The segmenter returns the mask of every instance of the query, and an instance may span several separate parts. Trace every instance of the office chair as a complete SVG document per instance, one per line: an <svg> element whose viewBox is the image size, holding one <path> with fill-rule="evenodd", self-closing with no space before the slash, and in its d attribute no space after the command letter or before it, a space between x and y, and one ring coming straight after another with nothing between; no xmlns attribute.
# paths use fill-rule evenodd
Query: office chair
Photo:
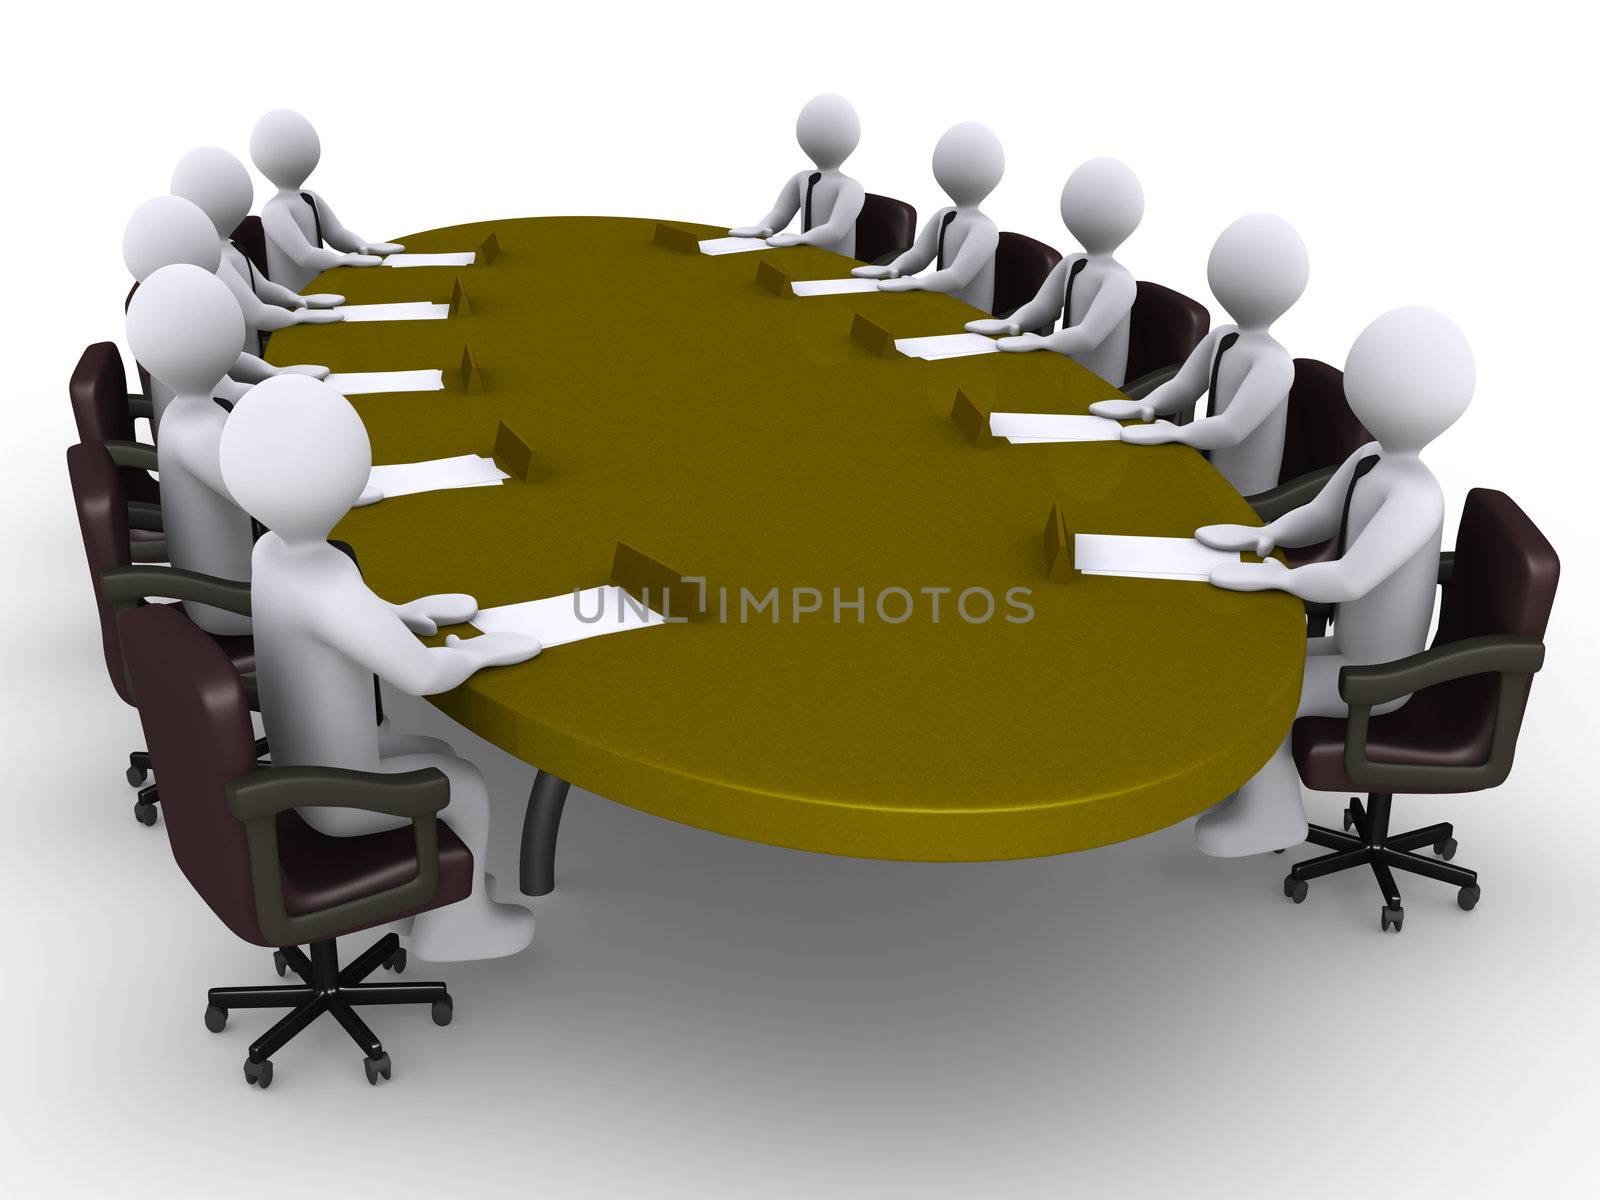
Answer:
<svg viewBox="0 0 1600 1200"><path fill-rule="evenodd" d="M129 550L128 509L121 474L106 446L83 441L67 450L68 470L100 623L104 657L112 685L123 702L134 705L134 694L125 666L117 621L119 609L142 602L148 595L202 603L248 614L248 585L165 566L133 563ZM136 819L146 826L155 824L159 794L154 785L144 786L152 768L151 756L145 749L131 752L125 778L139 791L134 810ZM214 639L239 673L254 672L254 645L249 637L225 636ZM257 743L257 754L267 753L265 740Z"/></svg>
<svg viewBox="0 0 1600 1200"><path fill-rule="evenodd" d="M1171 289L1148 281L1139 281L1131 312L1127 366L1122 392L1134 400L1143 399L1161 385L1174 377L1184 362L1209 331L1210 315L1203 305ZM1184 413L1168 419L1185 424ZM1192 407L1187 415L1192 418Z"/></svg>
<svg viewBox="0 0 1600 1200"><path fill-rule="evenodd" d="M998 318L1008 317L1036 295L1050 273L1061 260L1062 255L1052 247L1019 233L1004 231L999 234L995 257L993 315ZM1037 332L1048 332L1048 325Z"/></svg>
<svg viewBox="0 0 1600 1200"><path fill-rule="evenodd" d="M213 1033L224 1030L230 1011L245 1008L287 1008L291 1011L251 1044L243 1069L246 1082L266 1089L273 1079L272 1055L324 1013L331 1013L362 1051L368 1083L391 1076L391 1058L355 1009L363 1005L428 1003L435 1024L448 1025L454 1005L444 983L367 983L366 978L398 957L398 937L389 931L341 970L334 939L462 900L471 892L474 865L470 851L436 816L449 803L449 780L435 768L394 775L328 768L260 766L256 763L249 705L239 676L223 649L178 610L153 604L123 615L120 632L147 742L161 764L167 832L176 861L197 892L235 935L258 946L275 947L301 981L290 985L209 989L204 1023ZM295 810L308 807L345 807L409 818L411 826L363 836L332 837L313 830Z"/></svg>
<svg viewBox="0 0 1600 1200"><path fill-rule="evenodd" d="M1290 742L1302 781L1314 791L1367 791L1366 803L1353 796L1344 815L1344 831L1310 825L1307 840L1334 852L1295 864L1284 880L1284 893L1296 903L1304 901L1310 880L1362 865L1369 865L1385 898L1379 928L1401 930L1404 913L1392 871L1408 871L1458 886L1458 906L1470 911L1482 896L1475 872L1415 853L1427 845L1444 861L1455 856L1454 826L1444 822L1400 834L1388 831L1393 793L1463 793L1496 787L1509 775L1534 673L1544 664L1544 633L1560 575L1559 558L1541 532L1510 498L1495 490L1474 489L1466 499L1435 637L1430 647L1398 662L1342 668L1339 691L1350 706L1349 718L1306 717L1295 721ZM1397 711L1374 717L1372 707L1408 694L1412 698Z"/></svg>
<svg viewBox="0 0 1600 1200"><path fill-rule="evenodd" d="M157 468L154 448L136 440L134 422L137 416L152 417L148 396L127 393L123 362L115 344L106 341L86 347L69 380L69 394L81 442L104 444L116 464L129 505L130 551L133 562L165 562L166 556L161 519L159 484L149 473Z"/></svg>
<svg viewBox="0 0 1600 1200"><path fill-rule="evenodd" d="M908 203L885 196L868 193L856 223L856 256L862 263L885 266L913 245L916 234L916 209Z"/></svg>
<svg viewBox="0 0 1600 1200"><path fill-rule="evenodd" d="M254 215L247 215L231 234L230 240L263 277L269 278L266 237L261 217Z"/></svg>

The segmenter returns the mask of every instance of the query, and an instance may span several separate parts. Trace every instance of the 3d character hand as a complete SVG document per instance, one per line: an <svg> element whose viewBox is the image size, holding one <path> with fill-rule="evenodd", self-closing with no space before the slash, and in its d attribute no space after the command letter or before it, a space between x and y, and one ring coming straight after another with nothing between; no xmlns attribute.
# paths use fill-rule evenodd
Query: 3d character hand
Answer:
<svg viewBox="0 0 1600 1200"><path fill-rule="evenodd" d="M899 271L891 266L875 265L869 264L852 269L851 273L852 277L880 280L893 279L899 277Z"/></svg>
<svg viewBox="0 0 1600 1200"><path fill-rule="evenodd" d="M1136 419L1146 421L1154 420L1154 411L1152 407L1139 401L1124 399L1109 399L1091 404L1088 411L1093 415L1118 420Z"/></svg>
<svg viewBox="0 0 1600 1200"><path fill-rule="evenodd" d="M303 296L298 298L302 301L301 307L315 309L323 309L336 307L345 303L344 295L323 293Z"/></svg>
<svg viewBox="0 0 1600 1200"><path fill-rule="evenodd" d="M1290 570L1276 559L1268 559L1261 563L1236 562L1220 564L1210 573L1209 580L1215 586L1229 590L1252 591L1283 589Z"/></svg>
<svg viewBox="0 0 1600 1200"><path fill-rule="evenodd" d="M787 247L805 244L805 239L803 235L786 232L782 232L766 237L767 245L777 248Z"/></svg>
<svg viewBox="0 0 1600 1200"><path fill-rule="evenodd" d="M1180 441L1179 428L1166 421L1156 421L1146 425L1125 426L1122 430L1122 440L1127 443L1149 445Z"/></svg>
<svg viewBox="0 0 1600 1200"><path fill-rule="evenodd" d="M385 496L380 489L370 483L365 485L360 495L355 502L356 507L368 506L382 500Z"/></svg>
<svg viewBox="0 0 1600 1200"><path fill-rule="evenodd" d="M913 276L897 276L879 280L878 287L880 291L889 292L905 292L913 290L923 290L923 284L921 280Z"/></svg>
<svg viewBox="0 0 1600 1200"><path fill-rule="evenodd" d="M371 267L380 265L384 259L377 255L361 253L344 254L340 265L356 267Z"/></svg>
<svg viewBox="0 0 1600 1200"><path fill-rule="evenodd" d="M516 664L538 656L543 646L537 639L527 635L511 632L494 632L467 639L447 634L445 646L465 652L471 656L479 668L485 667Z"/></svg>
<svg viewBox="0 0 1600 1200"><path fill-rule="evenodd" d="M760 238L765 239L773 236L774 230L769 227L759 226L742 226L729 229L729 236L744 238Z"/></svg>
<svg viewBox="0 0 1600 1200"><path fill-rule="evenodd" d="M1216 524L1198 528L1195 533L1196 539L1210 548L1226 551L1250 552L1264 558L1271 553L1275 544L1271 536L1265 528L1233 524Z"/></svg>
<svg viewBox="0 0 1600 1200"><path fill-rule="evenodd" d="M324 309L301 308L296 315L296 324L328 324L340 322L345 319L345 314Z"/></svg>
<svg viewBox="0 0 1600 1200"><path fill-rule="evenodd" d="M1004 337L997 342L998 348L1004 352L1029 352L1046 348L1047 343L1045 338L1035 333L1030 332L1015 336Z"/></svg>
<svg viewBox="0 0 1600 1200"><path fill-rule="evenodd" d="M315 379L322 380L326 379L331 372L327 366L312 364L297 364L280 368L274 373L283 374L305 375Z"/></svg>
<svg viewBox="0 0 1600 1200"><path fill-rule="evenodd" d="M1010 320L992 318L969 321L965 326L966 331L986 336L997 337L1014 337L1021 333L1020 326Z"/></svg>
<svg viewBox="0 0 1600 1200"><path fill-rule="evenodd" d="M402 252L406 249L402 244L383 242L363 243L361 247L361 253L368 255L388 255Z"/></svg>
<svg viewBox="0 0 1600 1200"><path fill-rule="evenodd" d="M458 593L427 595L395 608L397 614L410 631L421 636L430 636L436 633L439 625L453 625L469 621L478 612L478 603L472 595Z"/></svg>

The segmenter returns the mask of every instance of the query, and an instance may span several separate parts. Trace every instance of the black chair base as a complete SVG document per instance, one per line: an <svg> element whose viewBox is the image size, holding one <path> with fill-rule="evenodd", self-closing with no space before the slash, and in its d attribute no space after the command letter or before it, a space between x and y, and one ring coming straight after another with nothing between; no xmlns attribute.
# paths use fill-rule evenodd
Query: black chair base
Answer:
<svg viewBox="0 0 1600 1200"><path fill-rule="evenodd" d="M300 984L209 989L205 1020L208 1030L222 1032L231 1008L291 1008L290 1012L251 1045L243 1068L247 1084L268 1088L274 1075L271 1056L324 1013L332 1015L365 1055L364 1066L369 1085L391 1077L392 1063L378 1038L355 1011L358 1005L429 1004L435 1025L449 1025L453 1015L453 1003L444 983L365 983L366 978L381 967L402 971L406 958L394 933L386 934L341 971L333 939L311 944L309 957L297 947L286 947L273 954L281 975L285 965L303 980Z"/></svg>
<svg viewBox="0 0 1600 1200"><path fill-rule="evenodd" d="M1464 911L1474 908L1481 897L1476 872L1414 853L1418 848L1429 845L1442 860L1452 859L1457 847L1451 823L1442 823L1392 835L1388 829L1392 795L1371 794L1365 807L1360 799L1353 796L1344 816L1345 831L1314 825L1308 827L1307 841L1334 851L1296 864L1284 879L1284 894L1298 904L1306 898L1309 881L1362 865L1370 866L1385 900L1380 916L1380 929L1399 932L1403 926L1404 910L1393 872L1399 869L1458 886L1458 904Z"/></svg>

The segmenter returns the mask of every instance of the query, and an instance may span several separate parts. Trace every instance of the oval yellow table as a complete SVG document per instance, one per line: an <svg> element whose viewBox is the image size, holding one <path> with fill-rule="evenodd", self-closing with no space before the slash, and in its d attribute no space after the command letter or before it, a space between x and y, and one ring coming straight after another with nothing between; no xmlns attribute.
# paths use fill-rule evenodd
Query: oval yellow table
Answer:
<svg viewBox="0 0 1600 1200"><path fill-rule="evenodd" d="M1234 594L1201 583L1047 574L1040 532L1057 503L1070 531L1184 536L1208 521L1256 522L1246 504L1194 450L1100 444L974 445L950 417L958 388L976 409L1079 412L1115 390L1057 354L987 355L933 363L877 353L850 334L858 313L895 337L957 332L975 311L948 296L920 293L795 298L780 278L842 277L853 262L811 247L709 257L673 245L724 231L680 225L621 219L537 218L468 225L402 238L410 251L472 250L492 234L498 250L466 267L335 269L311 285L361 303L456 300L450 319L299 327L273 335L273 362L322 362L339 371L445 368L445 391L354 397L380 464L492 451L502 421L535 452L528 481L390 499L350 514L335 533L355 547L368 582L388 599L466 590L488 608L606 583L620 541L730 597L730 615L557 646L525 665L485 671L433 702L476 733L540 768L525 842L524 889L546 891L565 780L655 815L742 838L824 853L902 860L990 860L1061 854L1146 834L1198 813L1252 775L1287 731L1297 703L1305 641L1301 604L1285 594ZM996 597L991 620L965 620L955 600L972 587ZM782 607L738 619L741 588L759 600L777 587ZM1033 619L1014 624L1007 592L1024 587Z"/></svg>

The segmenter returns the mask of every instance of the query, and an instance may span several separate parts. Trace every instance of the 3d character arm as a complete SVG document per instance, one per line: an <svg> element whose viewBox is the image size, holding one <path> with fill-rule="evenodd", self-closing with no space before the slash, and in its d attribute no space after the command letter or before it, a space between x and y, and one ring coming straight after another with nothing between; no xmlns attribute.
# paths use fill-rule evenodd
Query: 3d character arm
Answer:
<svg viewBox="0 0 1600 1200"><path fill-rule="evenodd" d="M1028 351L1044 348L1045 339L1033 333L1023 334L1022 330L1033 330L1053 321L1060 312L1066 274L1073 262L1083 256L1074 256L1058 263L1048 274L1035 296L1007 317L982 319L967 323L966 331L989 336L1002 336L1001 349L1012 351Z"/></svg>
<svg viewBox="0 0 1600 1200"><path fill-rule="evenodd" d="M313 193L317 207L323 239L329 245L347 253L365 256L397 253L405 249L401 244L366 241L353 231L342 225L331 207L319 194Z"/></svg>
<svg viewBox="0 0 1600 1200"><path fill-rule="evenodd" d="M800 198L801 180L805 177L799 173L787 181L780 192L771 210L756 225L735 227L729 230L730 236L766 238L785 228L799 211L801 203Z"/></svg>
<svg viewBox="0 0 1600 1200"><path fill-rule="evenodd" d="M861 278L890 279L921 270L934 261L937 253L939 233L945 214L951 211L947 206L935 213L918 234L912 246L886 266L870 265L854 268L851 275Z"/></svg>
<svg viewBox="0 0 1600 1200"><path fill-rule="evenodd" d="M1063 327L1042 339L1045 348L1066 355L1088 352L1102 344L1127 318L1136 297L1137 286L1131 275L1119 272L1105 279L1079 323L1068 326L1069 314L1062 313ZM1029 321L1018 321L1025 328L1031 327Z"/></svg>
<svg viewBox="0 0 1600 1200"><path fill-rule="evenodd" d="M278 203L267 206L262 215L263 225L267 236L297 266L305 270L318 273L349 263L349 256L341 252L312 244L289 211ZM324 236L328 230L324 223Z"/></svg>
<svg viewBox="0 0 1600 1200"><path fill-rule="evenodd" d="M1355 452L1340 466L1323 487L1308 503L1281 516L1266 526L1276 546L1299 547L1317 545L1337 535L1343 512L1343 508L1358 461L1380 452L1377 443L1370 443Z"/></svg>
<svg viewBox="0 0 1600 1200"><path fill-rule="evenodd" d="M1089 410L1092 414L1119 420L1132 419L1150 421L1161 415L1171 414L1193 406L1207 390L1212 358L1219 334L1214 329L1194 349L1173 378L1153 391L1142 400L1106 400L1092 404Z"/></svg>
<svg viewBox="0 0 1600 1200"><path fill-rule="evenodd" d="M903 278L897 282L900 287L947 293L961 290L969 285L993 258L998 244L998 229L990 223L970 230L949 266L917 277L913 280Z"/></svg>
<svg viewBox="0 0 1600 1200"><path fill-rule="evenodd" d="M306 298L283 286L268 279L258 271L253 274L255 295L264 303L286 309L297 310L306 307Z"/></svg>
<svg viewBox="0 0 1600 1200"><path fill-rule="evenodd" d="M326 366L311 364L299 364L280 367L268 363L256 356L243 351L230 370L228 380L248 391L248 387L265 379L284 374L301 374L320 379L326 378L330 371ZM235 402L243 397L228 395L223 397Z"/></svg>
<svg viewBox="0 0 1600 1200"><path fill-rule="evenodd" d="M239 305L247 326L257 330L274 331L297 323L299 319L296 314L281 304L263 302L261 298L228 262L224 261L217 274L229 288Z"/></svg>
<svg viewBox="0 0 1600 1200"><path fill-rule="evenodd" d="M866 194L862 185L853 179L843 178L828 221L824 224L816 225L809 231L795 236L798 244L825 245L837 243L847 235L854 226L864 205Z"/></svg>
<svg viewBox="0 0 1600 1200"><path fill-rule="evenodd" d="M1166 423L1159 427L1124 429L1124 440L1134 442L1176 442L1204 450L1218 450L1239 445L1255 431L1286 399L1293 382L1294 367L1287 357L1253 361L1224 411L1183 426ZM1158 389L1149 399L1155 400L1164 389Z"/></svg>
<svg viewBox="0 0 1600 1200"><path fill-rule="evenodd" d="M468 594L453 593L424 596L403 605L389 604L391 609L414 635L431 636L436 633L439 625L452 625L466 622L476 615L478 608L475 598Z"/></svg>

